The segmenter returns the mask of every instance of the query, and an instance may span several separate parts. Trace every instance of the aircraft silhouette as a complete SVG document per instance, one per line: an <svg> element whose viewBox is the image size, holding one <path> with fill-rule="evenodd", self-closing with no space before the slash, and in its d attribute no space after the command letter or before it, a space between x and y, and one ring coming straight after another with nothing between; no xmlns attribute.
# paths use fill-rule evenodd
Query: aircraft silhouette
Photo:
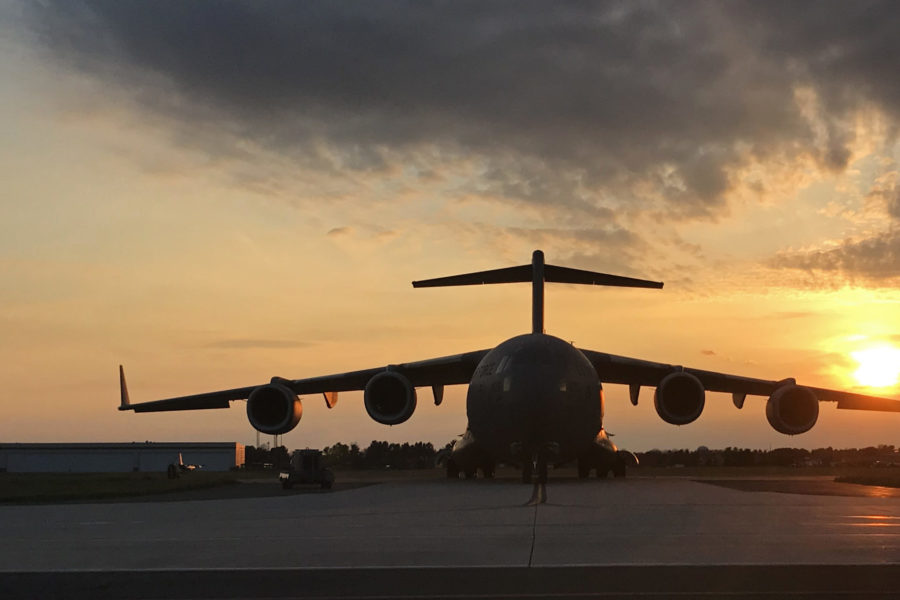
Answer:
<svg viewBox="0 0 900 600"><path fill-rule="evenodd" d="M264 384L134 404L130 402L122 365L120 369L121 410L140 412L226 408L235 400L247 400L247 416L253 427L266 434L283 434L293 429L303 416L300 395L323 393L328 408L335 406L340 391L364 390L364 405L371 419L390 426L408 421L417 406L416 387L431 387L435 405L441 405L445 385L467 384L467 429L447 460L447 475L473 477L478 469L491 478L498 460L522 465L522 480L546 482L548 464L577 460L579 477L587 477L593 469L599 477L624 475L628 464L637 461L630 452L617 450L603 426L604 402L602 383L629 385L631 403L637 406L640 387L655 387L654 407L666 423L681 425L697 420L705 406L705 391L731 393L735 407L742 408L747 395L769 396L765 412L770 425L781 434L793 435L809 431L817 421L820 401L836 402L839 409L900 412L900 402L890 399L800 385L793 379L764 380L647 361L582 349L544 332L544 282L662 289L662 283L545 264L542 251L534 251L531 264L413 282L415 288L521 282L532 282L532 332L506 340L495 348L332 375L292 380L276 377Z"/></svg>

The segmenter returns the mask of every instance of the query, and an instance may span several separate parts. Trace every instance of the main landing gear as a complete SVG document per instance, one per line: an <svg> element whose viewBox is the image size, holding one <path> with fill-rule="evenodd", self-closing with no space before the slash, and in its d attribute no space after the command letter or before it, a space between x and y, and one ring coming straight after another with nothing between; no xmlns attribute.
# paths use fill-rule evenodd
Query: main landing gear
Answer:
<svg viewBox="0 0 900 600"><path fill-rule="evenodd" d="M446 469L447 478L452 479L459 479L461 474L466 479L475 479L477 475L477 471L480 467L483 479L493 479L495 471L495 464L491 461L483 461L480 465L463 468L452 458L448 458Z"/></svg>
<svg viewBox="0 0 900 600"><path fill-rule="evenodd" d="M528 484L533 482L537 483L546 484L548 479L548 462L546 456L539 454L530 460L526 460L523 465L522 474L522 483Z"/></svg>
<svg viewBox="0 0 900 600"><path fill-rule="evenodd" d="M523 454L522 483L532 483L533 481L537 483L546 484L548 479L548 464L559 456L559 444L552 442L542 444L530 452L526 451Z"/></svg>
<svg viewBox="0 0 900 600"><path fill-rule="evenodd" d="M578 479L588 479L592 470L596 469L596 475L598 479L606 479L610 472L616 478L623 478L626 476L627 464L623 457L617 454L610 459L604 457L588 456L583 456L578 459L577 463Z"/></svg>

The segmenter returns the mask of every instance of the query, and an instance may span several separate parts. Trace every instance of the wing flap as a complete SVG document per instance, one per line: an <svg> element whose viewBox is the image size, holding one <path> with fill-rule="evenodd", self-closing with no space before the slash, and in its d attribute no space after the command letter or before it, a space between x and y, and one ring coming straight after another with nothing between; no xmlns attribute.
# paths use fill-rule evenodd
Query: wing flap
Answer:
<svg viewBox="0 0 900 600"><path fill-rule="evenodd" d="M229 408L231 401L235 400L246 399L257 386L252 386L159 400L133 404L131 403L124 372L123 366L119 364L120 386L120 411L129 410L136 412L149 412L206 409Z"/></svg>
<svg viewBox="0 0 900 600"><path fill-rule="evenodd" d="M247 387L172 398L120 406L120 410L132 410L137 413L148 412L229 408L231 401L246 399L257 386Z"/></svg>
<svg viewBox="0 0 900 600"><path fill-rule="evenodd" d="M389 370L403 374L416 387L443 385L468 384L478 364L490 350L480 350L466 353L351 372L310 378L284 381L284 384L298 394L307 394L364 390L369 380L378 373Z"/></svg>
<svg viewBox="0 0 900 600"><path fill-rule="evenodd" d="M335 405L338 392L364 390L369 380L375 375L386 370L396 371L405 375L415 387L467 384L481 360L490 350L481 350L472 352L401 364L330 375L292 380L274 377L271 382L286 386L298 395L325 394L330 408ZM227 408L233 400L246 400L254 390L265 384L131 404L129 397L123 370L120 365L120 384L121 402L119 410L132 410L136 412L151 412Z"/></svg>
<svg viewBox="0 0 900 600"><path fill-rule="evenodd" d="M795 383L794 379L766 380L648 361L587 350L581 350L594 367L601 381L607 383L654 387L668 374L677 371L684 371L697 377L707 391L728 393L732 394L736 406L742 407L745 395L769 396L782 386ZM864 410L890 412L900 412L900 401L893 399L815 387L803 386L811 390L820 402L836 402L839 409ZM632 389L631 398L636 397Z"/></svg>
<svg viewBox="0 0 900 600"><path fill-rule="evenodd" d="M818 388L810 388L821 401L830 401L837 402L837 409L862 410L888 412L900 412L900 401L886 398L838 391Z"/></svg>

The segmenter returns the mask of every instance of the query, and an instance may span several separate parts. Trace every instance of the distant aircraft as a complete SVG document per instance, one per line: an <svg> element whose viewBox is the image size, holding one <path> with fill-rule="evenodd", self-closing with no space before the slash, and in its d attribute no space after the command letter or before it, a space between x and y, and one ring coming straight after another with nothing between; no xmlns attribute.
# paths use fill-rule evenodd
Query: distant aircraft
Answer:
<svg viewBox="0 0 900 600"><path fill-rule="evenodd" d="M178 463L170 463L167 467L167 475L169 479L176 479L183 473L190 473L198 469L203 467L203 465L185 464L181 452L178 452Z"/></svg>
<svg viewBox="0 0 900 600"><path fill-rule="evenodd" d="M177 466L180 471L184 472L188 472L193 471L198 469L202 469L203 465L185 464L183 460L182 454L183 453L179 452L178 457L178 462Z"/></svg>
<svg viewBox="0 0 900 600"><path fill-rule="evenodd" d="M523 481L546 482L548 465L577 460L579 477L587 477L593 469L602 478L612 471L615 476L623 476L634 455L616 448L603 426L604 402L602 383L629 385L631 403L637 406L640 387L655 387L654 403L657 413L667 424L682 425L695 421L704 409L706 391L731 393L735 407L742 408L747 395L769 396L765 412L770 425L781 434L794 435L809 431L817 421L820 401L837 402L837 408L900 412L900 401L800 385L792 378L777 381L750 378L642 360L581 349L561 339L544 333L544 282L662 289L663 283L544 264L543 252L534 251L531 264L413 282L415 288L521 282L532 282L532 332L506 340L494 348L432 359L331 375L293 380L274 377L266 384L133 404L129 400L124 371L120 365L121 410L140 412L228 408L231 401L247 399L247 416L253 427L266 434L283 434L295 428L302 416L301 395L322 393L329 409L336 404L339 392L364 390L364 405L371 419L388 426L403 423L413 414L417 403L416 387L431 386L435 404L440 406L446 385L467 384L467 431L455 445L447 464L448 476L474 477L478 468L490 478L498 461L522 465Z"/></svg>

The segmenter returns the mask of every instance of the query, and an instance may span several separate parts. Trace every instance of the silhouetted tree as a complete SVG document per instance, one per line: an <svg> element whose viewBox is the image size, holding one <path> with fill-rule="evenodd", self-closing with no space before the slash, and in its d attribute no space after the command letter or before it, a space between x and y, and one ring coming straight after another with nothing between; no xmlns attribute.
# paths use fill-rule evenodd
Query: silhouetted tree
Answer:
<svg viewBox="0 0 900 600"><path fill-rule="evenodd" d="M350 447L345 444L338 442L332 446L323 448L323 457L325 464L331 467L339 467L346 468L351 466L351 460Z"/></svg>
<svg viewBox="0 0 900 600"><path fill-rule="evenodd" d="M282 445L272 449L270 454L271 462L276 469L287 468L290 464L290 453L286 447Z"/></svg>

